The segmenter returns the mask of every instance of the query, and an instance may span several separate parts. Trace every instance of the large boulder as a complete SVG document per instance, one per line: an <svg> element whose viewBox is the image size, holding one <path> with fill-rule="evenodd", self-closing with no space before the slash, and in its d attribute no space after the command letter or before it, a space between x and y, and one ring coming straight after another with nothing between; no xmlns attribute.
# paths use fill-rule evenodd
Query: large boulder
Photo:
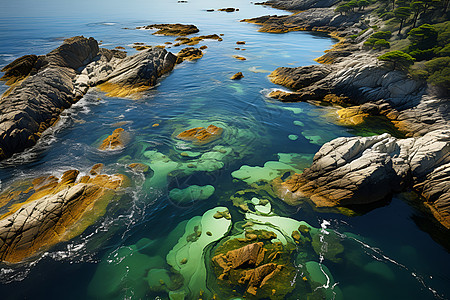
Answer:
<svg viewBox="0 0 450 300"><path fill-rule="evenodd" d="M1 100L0 113L0 159L6 158L35 144L43 131L54 123L63 109L70 107L75 100L73 93L73 80L76 75L76 70L91 61L98 53L98 43L93 39L80 36L65 40L62 45L48 54L37 59L27 78L6 92ZM22 74L26 73L30 66L26 66ZM27 65L31 64L32 58L27 59ZM14 65L5 67L14 70Z"/></svg>
<svg viewBox="0 0 450 300"><path fill-rule="evenodd" d="M295 174L282 183L278 192L285 201L291 204L303 197L309 197L314 204L320 207L348 206L368 204L380 201L394 193L409 187L413 187L425 196L435 215L439 215L440 222L448 227L450 220L450 197L448 183L450 169L450 130L435 130L419 138L397 139L387 134L369 137L338 138L324 145L316 154L312 165L301 174Z"/></svg>
<svg viewBox="0 0 450 300"><path fill-rule="evenodd" d="M158 78L164 74L170 72L176 64L177 57L173 54L164 49L157 47L152 47L130 57L124 58L105 79L101 79L106 81L100 85L100 89L106 92L111 96L117 96L124 97L139 92L144 91L155 85Z"/></svg>
<svg viewBox="0 0 450 300"><path fill-rule="evenodd" d="M83 176L77 180L80 171L71 170L64 173L60 180L53 176L38 178L32 181L25 191L16 190L14 186L3 192L14 196L8 201L16 204L6 203L1 203L5 205L9 204L9 211L0 217L0 260L4 262L18 262L33 255L37 252L45 250L59 242L68 240L80 234L89 226L105 213L106 207L113 197L116 191L127 181L123 175L108 176L110 175ZM14 202L24 200L18 204Z"/></svg>

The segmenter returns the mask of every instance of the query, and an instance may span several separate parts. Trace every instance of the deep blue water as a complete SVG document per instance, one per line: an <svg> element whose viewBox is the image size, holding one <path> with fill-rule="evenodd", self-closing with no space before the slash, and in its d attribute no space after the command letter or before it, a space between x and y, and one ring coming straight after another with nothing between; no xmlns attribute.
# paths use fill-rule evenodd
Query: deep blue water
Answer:
<svg viewBox="0 0 450 300"><path fill-rule="evenodd" d="M277 153L294 153L306 156L299 168L307 166L322 144L336 137L356 134L355 130L335 125L332 121L335 108L315 106L307 103L282 104L264 97L271 88L277 88L266 76L277 67L309 65L336 41L325 35L303 32L272 34L257 32L259 26L238 22L242 19L263 15L288 13L240 1L201 1L191 0L187 3L172 1L10 1L2 4L0 15L0 67L25 54L44 54L57 47L64 38L76 35L93 36L107 48L124 46L129 54L135 53L131 43L141 42L151 45L160 45L176 38L152 35L149 31L123 29L156 23L180 23L195 24L202 34L223 34L223 42L206 40L198 45L208 45L201 60L180 64L155 87L138 100L111 98L93 89L78 103L64 114L61 121L46 134L37 147L2 164L0 171L1 189L18 180L52 174L59 175L64 171L75 168L87 173L95 163L105 163L105 173L122 172L131 177L137 186L128 189L123 203L111 203L105 216L74 240L57 245L41 256L19 266L1 266L1 299L79 299L94 298L89 290L95 274L107 256L124 246L134 245L145 237L162 245L155 253L164 258L176 241L166 238L179 223L197 216L218 205L229 207L235 221L244 218L228 199L237 191L247 189L246 184L230 176L243 165L262 166L268 161L278 161ZM339 214L315 211L306 203L297 208L289 207L277 199L271 204L278 215L306 221L317 229L326 221L330 223L329 228L340 234L345 251L340 264L324 260L345 299L445 299L450 297L448 234L429 223L422 213L410 205L407 195L395 195L390 203L357 217L347 217ZM180 145L171 137L175 131L212 123L224 126L230 134L206 147L192 150L208 151L213 146L229 146L235 151L224 160L224 167L214 172L198 172L190 174L175 171L164 184L150 188L144 184L145 179L126 170L127 162L145 161L144 151L157 151L179 161ZM168 198L168 190L195 185L214 185L216 191L212 197L204 201L176 204ZM122 126L133 138L123 151L107 153L96 150L97 144L123 122ZM206 12L206 8L239 7L239 13ZM245 77L239 81L231 81L228 77L241 70ZM148 292L147 297L167 299L166 293ZM237 61L232 55L246 56L247 61ZM366 129L374 133L385 130L381 127ZM128 281L123 288L131 290L136 287ZM246 45L236 45L236 41L246 41ZM133 295L125 292L117 298ZM1 83L0 92L8 88ZM288 135L296 135L296 140L289 139ZM304 297L293 294L292 299ZM176 47L167 50L178 52Z"/></svg>

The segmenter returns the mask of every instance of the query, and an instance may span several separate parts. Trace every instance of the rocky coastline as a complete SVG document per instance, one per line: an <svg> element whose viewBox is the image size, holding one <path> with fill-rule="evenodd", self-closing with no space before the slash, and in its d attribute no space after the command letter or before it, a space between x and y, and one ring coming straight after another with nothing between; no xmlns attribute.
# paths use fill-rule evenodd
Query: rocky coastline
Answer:
<svg viewBox="0 0 450 300"><path fill-rule="evenodd" d="M76 36L65 40L61 46L46 55L40 56L27 55L16 60L4 68L5 74L2 80L6 80L12 87L1 97L0 118L0 159L4 159L35 145L43 132L57 121L62 111L68 108L85 94L89 88L97 86L111 96L129 96L147 89L156 84L157 78L172 70L178 58L167 50L156 47L152 47L132 56L127 56L124 52L99 48L98 43L95 39Z"/></svg>
<svg viewBox="0 0 450 300"><path fill-rule="evenodd" d="M294 14L279 16L266 16L242 21L261 25L260 32L282 33L293 31L310 31L327 32L340 41L317 60L321 64L295 68L279 67L269 75L271 81L289 88L291 92L273 91L268 96L286 102L308 101L315 103L326 102L342 107L337 112L338 123L350 126L362 124L369 116L385 116L407 139L397 139L387 134L371 137L339 138L323 145L314 158L312 165L300 174L295 174L284 181L278 191L280 197L290 204L296 204L299 199L310 198L317 207L345 207L385 201L395 192L414 190L420 195L424 206L445 228L450 229L450 122L450 103L432 88L423 82L412 79L404 72L391 69L377 59L376 55L363 47L363 43L374 31L363 19L370 19L370 15L358 11L351 15L343 15L335 12L334 1L314 1L314 6L308 6L308 1L291 1L273 0L262 4L293 11ZM351 41L350 36L357 34L357 38Z"/></svg>

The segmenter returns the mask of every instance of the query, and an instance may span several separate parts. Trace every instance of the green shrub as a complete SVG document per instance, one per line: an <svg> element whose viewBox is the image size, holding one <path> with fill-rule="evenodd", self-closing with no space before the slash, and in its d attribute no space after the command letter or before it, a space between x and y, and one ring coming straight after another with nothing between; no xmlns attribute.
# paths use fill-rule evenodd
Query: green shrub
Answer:
<svg viewBox="0 0 450 300"><path fill-rule="evenodd" d="M416 61L429 60L433 58L435 56L434 49L426 49L424 50L418 49L411 51L408 53L413 57L414 57Z"/></svg>
<svg viewBox="0 0 450 300"><path fill-rule="evenodd" d="M380 31L378 32L377 32L371 35L371 38L374 38L387 40L391 38L392 34L390 31Z"/></svg>
<svg viewBox="0 0 450 300"><path fill-rule="evenodd" d="M440 50L436 52L437 55L442 56L450 56L450 43L448 44L444 47L439 49Z"/></svg>
<svg viewBox="0 0 450 300"><path fill-rule="evenodd" d="M387 12L383 14L379 17L382 18L384 20L386 20L391 19L395 17L395 14L392 12Z"/></svg>
<svg viewBox="0 0 450 300"><path fill-rule="evenodd" d="M431 73L435 72L445 67L450 67L450 57L438 57L440 58L435 58L425 63L425 69Z"/></svg>
<svg viewBox="0 0 450 300"><path fill-rule="evenodd" d="M406 69L413 64L414 60L415 59L408 54L398 50L397 50L395 51L388 52L378 57L378 60L384 61L388 62L392 64L394 70L397 69Z"/></svg>
<svg viewBox="0 0 450 300"><path fill-rule="evenodd" d="M378 50L390 48L390 43L387 41L383 39L378 39L374 44L373 48Z"/></svg>
<svg viewBox="0 0 450 300"><path fill-rule="evenodd" d="M422 49L427 49L431 48L435 46L438 38L438 32L435 28L435 27L429 24L424 24L416 28L412 29L408 34L408 38L410 39L412 44L416 47Z"/></svg>
<svg viewBox="0 0 450 300"><path fill-rule="evenodd" d="M377 43L378 39L370 37L371 38L369 38L362 44L365 46L372 48L374 45L376 41Z"/></svg>
<svg viewBox="0 0 450 300"><path fill-rule="evenodd" d="M429 74L426 70L420 69L416 69L414 70L410 70L409 74L410 74L413 79L418 80L427 80L429 76Z"/></svg>
<svg viewBox="0 0 450 300"><path fill-rule="evenodd" d="M438 36L437 41L438 45L443 46L447 45L447 44L450 40L450 21L449 21L433 25L436 30L437 30L438 34Z"/></svg>
<svg viewBox="0 0 450 300"><path fill-rule="evenodd" d="M429 82L433 85L440 87L446 90L447 94L450 88L450 67L446 66L432 73L428 78L428 82Z"/></svg>

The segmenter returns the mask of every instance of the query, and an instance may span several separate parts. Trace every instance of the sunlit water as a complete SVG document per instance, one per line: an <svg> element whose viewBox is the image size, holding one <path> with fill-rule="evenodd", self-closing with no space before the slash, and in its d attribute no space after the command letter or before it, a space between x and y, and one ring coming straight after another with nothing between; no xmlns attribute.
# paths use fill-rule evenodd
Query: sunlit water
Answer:
<svg viewBox="0 0 450 300"><path fill-rule="evenodd" d="M244 218L228 199L236 192L248 188L244 182L232 179L231 173L244 165L262 167L266 161L278 161L278 153L294 153L303 155L302 163L294 167L301 169L308 165L322 144L337 137L381 133L389 128L381 126L357 130L338 126L331 122L335 108L314 106L306 103L282 104L264 97L269 90L278 87L268 80L267 74L277 67L308 65L335 41L325 35L297 32L282 34L259 33L256 25L237 22L241 19L284 12L241 1L194 1L182 3L163 1L11 1L2 4L0 15L0 67L4 66L16 58L26 54L44 54L57 47L64 38L76 35L93 36L108 48L124 46L130 55L136 51L129 46L135 42L157 45L175 41L173 37L155 36L148 31L123 29L156 23L187 23L197 25L201 34L223 34L223 42L207 40L199 44L208 46L200 60L179 65L155 87L138 100L111 98L94 89L62 116L61 121L44 136L36 147L3 163L0 170L1 189L18 180L52 174L56 175L73 168L86 172L96 163L104 163L106 174L124 173L133 180L136 186L128 189L123 203L111 203L106 214L80 236L66 243L59 244L30 262L16 266L0 266L1 299L84 299L93 295L87 291L99 264L124 246L134 245L145 238L161 245L157 255L164 257L177 241L166 238L180 223L219 205L229 207L235 222ZM339 262L324 261L345 299L444 299L450 297L449 256L445 246L448 236L441 235L434 226L429 226L421 213L409 205L408 195L398 195L387 205L357 217L351 217L315 211L306 203L297 208L289 207L278 199L273 199L272 206L277 215L305 221L317 228L325 226L339 234L345 249ZM214 172L195 172L190 174L174 171L161 186L145 184L145 178L126 169L129 162L146 162L145 151L157 151L181 163L180 151L189 146L174 139L172 133L200 125L214 124L225 127L224 137L208 145L190 150L204 152L216 146L232 147L233 151L224 161L224 167ZM207 200L177 204L168 198L168 190L195 185L214 185L216 193ZM119 126L131 134L131 141L124 150L108 153L96 150L98 143ZM238 7L241 11L232 13L205 11L224 7ZM167 293L147 291L146 298L167 297ZM228 77L241 70L245 77L239 81L231 81ZM247 61L237 61L232 55L245 56ZM288 298L303 299L302 295L294 294ZM134 295L132 291L122 293L120 297ZM246 45L236 45L236 41L246 41ZM1 93L8 88L1 83ZM123 288L134 289L132 284ZM177 47L168 51L178 52Z"/></svg>

